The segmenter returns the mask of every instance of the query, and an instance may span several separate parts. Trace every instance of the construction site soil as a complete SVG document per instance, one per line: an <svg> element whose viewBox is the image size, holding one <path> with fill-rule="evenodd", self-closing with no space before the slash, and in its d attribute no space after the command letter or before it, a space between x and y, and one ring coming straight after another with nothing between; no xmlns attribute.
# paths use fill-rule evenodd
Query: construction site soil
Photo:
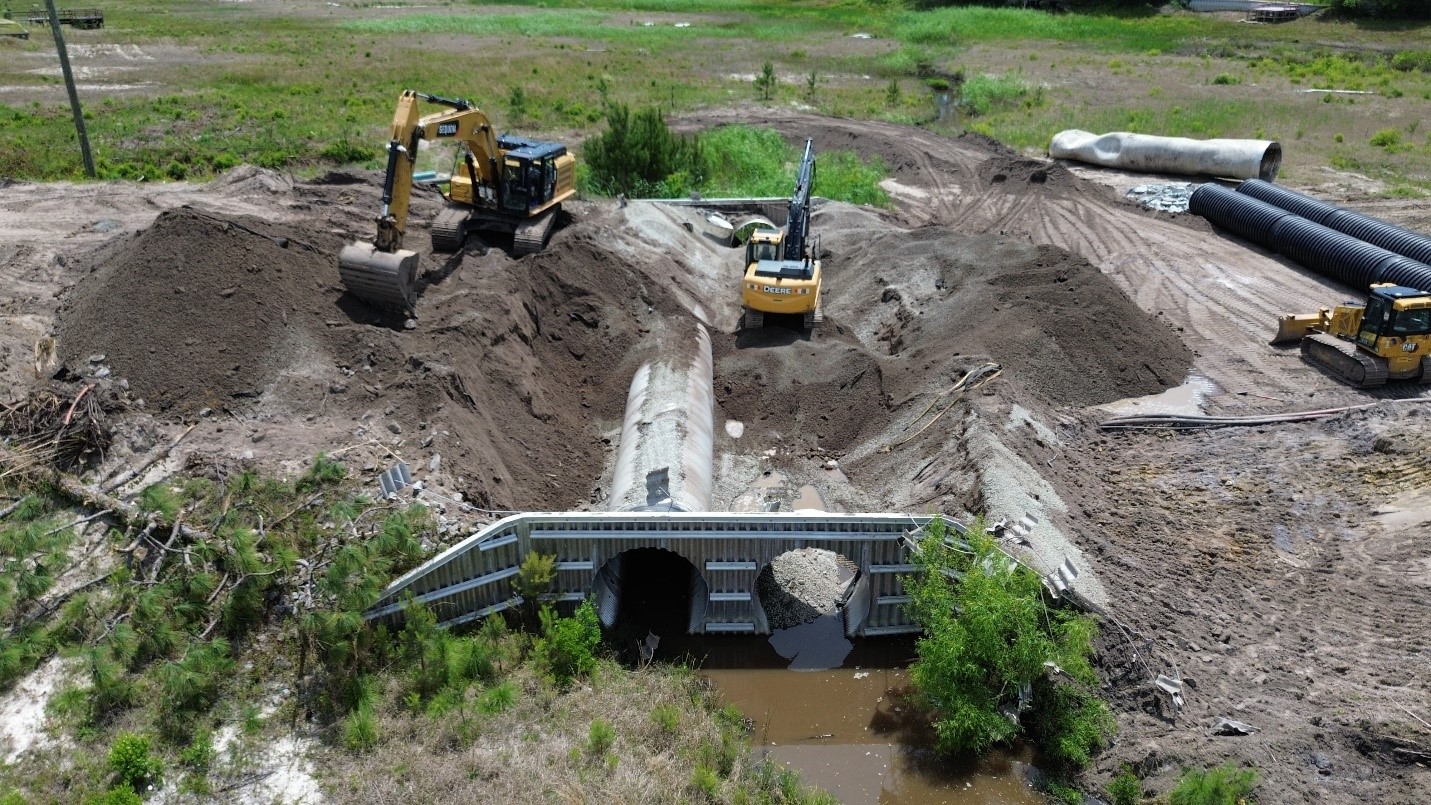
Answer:
<svg viewBox="0 0 1431 805"><path fill-rule="evenodd" d="M1327 422L1185 434L1105 434L1096 425L1112 411L1157 410L1185 392L1210 413L1263 413L1411 397L1416 388L1364 393L1338 385L1265 343L1280 312L1317 309L1347 292L1188 217L1146 212L1120 198L1114 172L1090 182L1068 167L1019 155L979 136L947 137L912 127L739 107L678 120L683 130L752 121L885 162L892 211L823 203L814 218L826 271L825 322L810 336L780 326L737 334L739 254L703 236L700 211L649 203L573 202L546 252L513 260L500 241L470 240L463 255L433 255L426 229L441 199L417 198L406 244L421 251L423 275L415 328L344 293L335 262L343 242L369 235L382 184L376 172L344 171L308 183L245 166L208 185L8 185L0 188L0 373L14 397L52 378L101 383L129 398L119 440L101 473L110 476L194 424L184 446L145 475L151 481L201 456L291 472L326 450L366 474L406 459L440 510L449 542L501 510L599 507L632 371L698 322L712 329L718 419L732 422L716 440L718 508L794 502L798 490L813 486L827 509L936 512L1038 524L1022 551L1043 570L1068 560L1109 619L1099 657L1122 730L1082 780L1095 791L1126 762L1139 769L1149 790L1167 791L1181 768L1234 761L1259 767L1261 802L1417 802L1431 786L1431 691L1424 601L1431 583L1431 410L1394 403ZM971 393L949 392L966 371L992 361L1003 371ZM35 367L36 342L54 336L63 370ZM1184 680L1182 709L1152 684L1159 673ZM1215 735L1219 715L1255 726L1252 736Z"/></svg>

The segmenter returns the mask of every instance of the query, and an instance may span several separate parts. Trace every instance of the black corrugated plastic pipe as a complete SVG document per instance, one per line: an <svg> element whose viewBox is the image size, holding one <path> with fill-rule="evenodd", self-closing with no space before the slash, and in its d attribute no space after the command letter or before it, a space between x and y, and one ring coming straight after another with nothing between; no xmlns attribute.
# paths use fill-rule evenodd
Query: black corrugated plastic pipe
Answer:
<svg viewBox="0 0 1431 805"><path fill-rule="evenodd" d="M1255 179L1244 182L1237 188L1237 192L1260 200L1308 219L1314 222L1425 264L1431 264L1431 237L1395 225L1361 213L1334 205L1262 180Z"/></svg>
<svg viewBox="0 0 1431 805"><path fill-rule="evenodd" d="M1214 184L1204 184L1193 193L1189 202L1189 210L1206 218L1214 224L1261 245L1273 249L1315 272L1362 292L1368 291L1371 284L1388 281L1422 290L1431 289L1431 267L1311 221L1245 194L1240 194Z"/></svg>

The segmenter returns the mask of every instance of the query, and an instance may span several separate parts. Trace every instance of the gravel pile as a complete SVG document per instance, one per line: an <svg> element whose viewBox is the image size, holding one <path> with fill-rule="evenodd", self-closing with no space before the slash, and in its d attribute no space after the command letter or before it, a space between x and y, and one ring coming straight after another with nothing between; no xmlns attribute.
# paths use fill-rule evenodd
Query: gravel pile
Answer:
<svg viewBox="0 0 1431 805"><path fill-rule="evenodd" d="M1169 212L1183 212L1187 211L1192 193L1199 185L1183 182L1178 183L1139 185L1128 190L1125 195L1147 208Z"/></svg>
<svg viewBox="0 0 1431 805"><path fill-rule="evenodd" d="M855 575L855 568L832 551L806 548L788 552L778 557L765 568L757 579L757 589L771 629L785 629L811 622L823 615L832 614Z"/></svg>

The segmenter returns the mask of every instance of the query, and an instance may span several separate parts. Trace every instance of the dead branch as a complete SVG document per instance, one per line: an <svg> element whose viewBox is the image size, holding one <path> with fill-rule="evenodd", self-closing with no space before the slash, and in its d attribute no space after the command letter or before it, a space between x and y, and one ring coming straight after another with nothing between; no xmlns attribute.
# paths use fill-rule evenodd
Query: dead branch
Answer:
<svg viewBox="0 0 1431 805"><path fill-rule="evenodd" d="M112 492L145 472L157 462L166 458L173 449L196 427L198 423L191 425L170 443L139 465L121 474L107 483L103 488L103 492Z"/></svg>
<svg viewBox="0 0 1431 805"><path fill-rule="evenodd" d="M55 528L45 533L42 537L47 537L58 533L67 529L71 529L113 513L113 509L105 509L93 514L79 519L68 525Z"/></svg>

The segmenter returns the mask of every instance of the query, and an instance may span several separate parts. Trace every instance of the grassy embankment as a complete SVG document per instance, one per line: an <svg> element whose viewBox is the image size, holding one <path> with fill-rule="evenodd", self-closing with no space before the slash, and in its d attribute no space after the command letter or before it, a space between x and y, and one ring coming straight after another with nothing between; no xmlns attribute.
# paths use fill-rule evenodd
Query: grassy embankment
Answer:
<svg viewBox="0 0 1431 805"><path fill-rule="evenodd" d="M1431 186L1431 132L1421 121L1431 89L1431 33L1427 28L1305 19L1288 25L1255 27L1209 15L1101 13L1065 15L978 6L909 12L896 3L802 2L778 5L735 1L503 3L496 11L465 3L424 10L303 7L279 11L178 0L116 8L105 30L72 34L75 45L124 44L157 49L157 61L125 64L124 82L149 82L152 90L84 98L101 171L111 178L200 178L239 162L306 170L354 160L374 164L394 97L404 86L472 97L504 127L578 141L600 128L604 100L661 105L670 113L758 97L750 81L770 59L780 80L773 101L851 118L927 119L932 106L925 81L962 72L973 112L963 111L959 122L1020 147L1042 149L1051 133L1071 127L1194 136L1275 137L1287 144L1287 170L1305 180L1322 164L1365 173L1408 195ZM0 112L8 136L0 146L0 175L44 179L76 177L79 169L58 77L21 70L30 60L15 57L1 75L7 85L36 88L8 94ZM53 46L40 37L2 46L37 56ZM1306 94L1307 88L1364 91L1367 95ZM873 40L850 39L859 30L875 35Z"/></svg>
<svg viewBox="0 0 1431 805"><path fill-rule="evenodd" d="M0 802L128 802L158 789L222 801L231 791L259 782L295 754L318 752L317 775L337 801L368 801L401 791L462 800L533 801L576 791L597 799L649 801L650 791L668 792L672 800L819 802L793 775L752 756L739 714L720 707L701 680L683 667L656 667L631 673L595 652L600 633L589 607L568 619L529 617L523 630L493 616L462 635L435 628L435 619L415 610L404 629L391 633L365 626L360 615L387 581L428 554L421 545L436 535L425 510L367 500L341 465L320 457L303 476L287 480L222 470L147 487L130 507L110 505L117 527L76 532L75 495L39 474L0 473L0 493L8 500L0 526L0 682L6 689L44 663L49 684L49 734L14 763L0 765Z"/></svg>

